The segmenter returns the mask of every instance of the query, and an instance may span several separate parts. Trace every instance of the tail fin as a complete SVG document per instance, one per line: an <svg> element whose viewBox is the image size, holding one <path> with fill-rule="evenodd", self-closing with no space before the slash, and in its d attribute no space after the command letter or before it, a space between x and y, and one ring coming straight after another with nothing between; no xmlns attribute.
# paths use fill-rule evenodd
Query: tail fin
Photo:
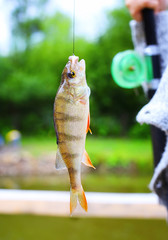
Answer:
<svg viewBox="0 0 168 240"><path fill-rule="evenodd" d="M82 208L86 211L88 210L87 202L85 194L83 190L82 185L81 188L79 190L73 189L70 190L70 214L72 214L75 209L77 205L77 198Z"/></svg>

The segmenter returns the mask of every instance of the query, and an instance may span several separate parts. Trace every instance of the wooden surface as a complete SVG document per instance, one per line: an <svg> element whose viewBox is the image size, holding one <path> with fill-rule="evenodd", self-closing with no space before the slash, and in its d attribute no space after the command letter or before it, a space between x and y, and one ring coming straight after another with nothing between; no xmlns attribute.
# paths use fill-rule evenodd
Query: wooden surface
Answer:
<svg viewBox="0 0 168 240"><path fill-rule="evenodd" d="M158 197L154 194L140 194L106 193L90 193L90 192L86 194L88 205L88 211L86 214L80 206L78 206L73 215L75 216L92 217L99 217L134 218L155 218L166 219L167 215L166 208L158 204ZM69 192L45 191L14 190L4 190L0 189L0 213L7 214L33 214L42 215L65 216L69 216Z"/></svg>

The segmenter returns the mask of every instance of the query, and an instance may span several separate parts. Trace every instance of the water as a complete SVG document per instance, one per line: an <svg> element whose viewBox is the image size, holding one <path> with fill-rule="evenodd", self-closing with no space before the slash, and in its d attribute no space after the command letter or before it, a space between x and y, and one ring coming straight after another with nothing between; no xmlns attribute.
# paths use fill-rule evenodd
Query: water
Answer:
<svg viewBox="0 0 168 240"><path fill-rule="evenodd" d="M165 220L161 220L127 219L95 218L74 218L52 217L41 216L23 215L0 215L0 239L3 240L38 240L80 240L85 240L94 239L98 240L102 239L109 240L150 240L148 239L157 240L161 240L159 239L168 240L168 229L167 224Z"/></svg>

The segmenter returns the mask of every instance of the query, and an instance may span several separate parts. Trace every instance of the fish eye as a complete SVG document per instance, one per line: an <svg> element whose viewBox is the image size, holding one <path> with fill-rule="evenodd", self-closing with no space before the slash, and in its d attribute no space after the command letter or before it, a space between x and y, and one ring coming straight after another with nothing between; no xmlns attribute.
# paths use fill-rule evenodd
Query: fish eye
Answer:
<svg viewBox="0 0 168 240"><path fill-rule="evenodd" d="M74 71L71 71L71 72L67 74L69 78L74 78L76 75Z"/></svg>

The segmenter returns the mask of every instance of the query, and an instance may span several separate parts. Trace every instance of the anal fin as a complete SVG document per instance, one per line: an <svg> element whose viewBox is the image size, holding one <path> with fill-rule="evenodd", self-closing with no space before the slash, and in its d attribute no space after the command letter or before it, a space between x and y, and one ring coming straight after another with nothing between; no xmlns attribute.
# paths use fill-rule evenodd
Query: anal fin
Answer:
<svg viewBox="0 0 168 240"><path fill-rule="evenodd" d="M82 158L82 163L85 164L85 165L93 168L96 169L93 165L91 161L87 152L86 151L85 149L83 159Z"/></svg>

